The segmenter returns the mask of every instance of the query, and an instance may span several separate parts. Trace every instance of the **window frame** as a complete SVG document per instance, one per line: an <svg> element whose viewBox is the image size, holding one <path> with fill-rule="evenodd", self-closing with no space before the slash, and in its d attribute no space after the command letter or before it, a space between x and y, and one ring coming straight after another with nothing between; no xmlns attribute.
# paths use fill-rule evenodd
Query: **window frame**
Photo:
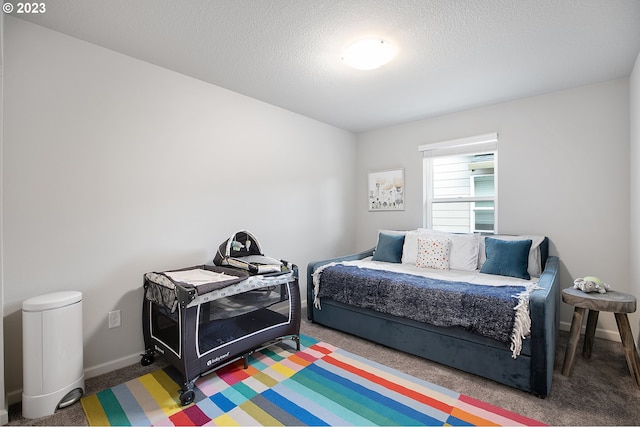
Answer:
<svg viewBox="0 0 640 427"><path fill-rule="evenodd" d="M472 214L470 218L469 228L470 232L477 232L487 234L497 234L498 228L498 133L487 134L454 140L421 145L418 150L423 153L423 226L427 228L433 228L433 204L450 203L467 203L487 201L493 202L493 210L494 214L493 231L484 230L476 231L474 222L475 212L471 206ZM438 157L447 157L459 155L469 155L488 154L493 153L494 196L490 197L486 196L463 196L434 198L433 182L433 164L432 159Z"/></svg>

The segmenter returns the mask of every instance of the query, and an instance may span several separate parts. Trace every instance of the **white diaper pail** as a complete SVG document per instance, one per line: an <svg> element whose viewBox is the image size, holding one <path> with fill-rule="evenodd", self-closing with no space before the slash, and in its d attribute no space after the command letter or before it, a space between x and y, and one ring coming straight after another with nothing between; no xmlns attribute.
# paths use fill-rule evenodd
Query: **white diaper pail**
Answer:
<svg viewBox="0 0 640 427"><path fill-rule="evenodd" d="M52 414L58 409L72 404L79 400L84 392L82 310L82 292L64 291L34 297L24 301L22 309L23 327L23 377L22 414L24 418L33 419Z"/></svg>

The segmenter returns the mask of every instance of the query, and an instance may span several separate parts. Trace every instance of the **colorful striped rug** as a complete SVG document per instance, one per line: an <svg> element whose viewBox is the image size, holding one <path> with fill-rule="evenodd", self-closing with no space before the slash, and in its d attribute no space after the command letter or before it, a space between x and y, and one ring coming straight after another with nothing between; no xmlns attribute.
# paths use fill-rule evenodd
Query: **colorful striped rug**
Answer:
<svg viewBox="0 0 640 427"><path fill-rule="evenodd" d="M304 335L301 340L302 350L298 352L286 342L255 353L249 359L249 367L244 369L241 361L218 370L196 381L196 397L194 403L183 408L180 404L178 394L180 375L174 368L168 367L83 398L82 403L89 425L181 425L286 425L290 426L319 425L545 425L536 421L405 374Z"/></svg>

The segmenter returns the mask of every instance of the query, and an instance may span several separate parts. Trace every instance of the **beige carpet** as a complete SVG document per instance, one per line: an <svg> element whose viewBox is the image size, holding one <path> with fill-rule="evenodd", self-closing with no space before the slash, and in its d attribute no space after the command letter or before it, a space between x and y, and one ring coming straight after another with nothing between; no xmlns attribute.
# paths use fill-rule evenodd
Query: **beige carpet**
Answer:
<svg viewBox="0 0 640 427"><path fill-rule="evenodd" d="M301 329L302 333L420 378L517 413L554 425L640 425L640 391L636 387L628 370L621 343L596 339L591 359L583 359L578 354L571 378L560 375L568 334L561 331L556 356L553 383L550 396L542 400L530 394L469 374L390 349L355 337L303 321ZM87 425L80 403L77 403L50 416L35 420L22 419L20 404L12 405L9 409L9 425ZM87 394L102 390L166 365L160 356L152 366L143 367L138 364L86 380Z"/></svg>

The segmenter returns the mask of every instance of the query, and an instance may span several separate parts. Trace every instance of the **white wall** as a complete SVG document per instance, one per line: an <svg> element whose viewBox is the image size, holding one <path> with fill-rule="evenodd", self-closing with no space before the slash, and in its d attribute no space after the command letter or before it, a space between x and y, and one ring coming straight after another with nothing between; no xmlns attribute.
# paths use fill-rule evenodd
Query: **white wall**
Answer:
<svg viewBox="0 0 640 427"><path fill-rule="evenodd" d="M143 345L141 327L142 279L143 273L211 262L218 245L237 229L248 229L257 236L266 254L296 262L303 276L308 262L354 251L354 223L355 135L255 100L7 16L6 20L4 166L4 286L6 389L15 398L21 386L21 303L29 297L60 290L80 290L84 296L84 362L88 377L139 361ZM121 309L122 328L107 329L107 312Z"/></svg>
<svg viewBox="0 0 640 427"><path fill-rule="evenodd" d="M427 119L358 135L357 150L358 191L357 248L363 249L374 245L378 228L412 229L422 225L422 159L416 148L422 144L494 132L499 132L498 189L498 226L501 233L545 234L551 239L551 253L560 256L562 288L571 286L573 278L591 275L599 276L620 291L631 292L640 297L640 287L630 284L629 263L629 82L627 78ZM371 170L404 167L406 176L406 212L368 212L366 208L366 176ZM599 335L614 339L618 336L614 317L602 314L599 324ZM562 312L563 328L571 323L571 308L563 303ZM638 318L636 313L631 320L638 335Z"/></svg>
<svg viewBox="0 0 640 427"><path fill-rule="evenodd" d="M0 425L8 424L8 414L5 390L4 371L4 334L3 330L4 318L4 308L3 278L2 255L3 251L2 246L2 225L3 220L2 197L3 192L2 185L3 168L0 161ZM0 100L3 100L3 91L4 61L3 57L4 51L4 14L0 14ZM3 103L0 103L0 160L3 156L2 154L3 148Z"/></svg>
<svg viewBox="0 0 640 427"><path fill-rule="evenodd" d="M638 54L630 79L630 183L630 249L630 285L634 295L640 297L640 168L637 166L640 165L640 53ZM634 323L636 330L640 329L640 318ZM639 335L633 335L639 343L640 343Z"/></svg>

